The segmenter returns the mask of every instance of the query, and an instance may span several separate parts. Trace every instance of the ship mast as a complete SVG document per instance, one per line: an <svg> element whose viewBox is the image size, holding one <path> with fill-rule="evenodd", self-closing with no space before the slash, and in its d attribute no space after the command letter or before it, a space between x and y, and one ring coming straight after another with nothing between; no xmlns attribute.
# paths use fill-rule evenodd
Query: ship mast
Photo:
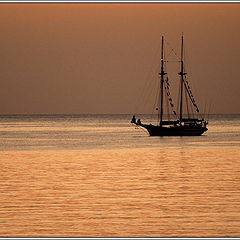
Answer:
<svg viewBox="0 0 240 240"><path fill-rule="evenodd" d="M180 117L180 122L182 121L183 109L183 90L184 78L183 76L187 74L185 72L184 74L183 58L183 36L182 34L181 43L181 56L180 65L181 63L180 67L181 69L179 73L178 73L180 76L180 114L179 119Z"/></svg>
<svg viewBox="0 0 240 240"><path fill-rule="evenodd" d="M162 126L163 114L163 88L164 80L164 76L166 73L164 71L164 38L162 35L161 48L161 72L158 74L161 76L160 81L160 126Z"/></svg>

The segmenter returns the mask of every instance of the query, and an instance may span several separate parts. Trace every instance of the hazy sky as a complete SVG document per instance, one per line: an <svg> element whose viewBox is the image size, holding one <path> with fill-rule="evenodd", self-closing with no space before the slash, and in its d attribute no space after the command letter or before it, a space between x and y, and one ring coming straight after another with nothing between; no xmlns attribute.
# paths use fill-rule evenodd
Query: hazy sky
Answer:
<svg viewBox="0 0 240 240"><path fill-rule="evenodd" d="M212 113L240 113L240 4L193 4L162 4L57 4L12 4L0 4L0 82L0 114L37 113L134 113L137 109L144 112L154 98L148 91L148 87L144 87L147 81L158 81L156 73L159 65L160 43L161 34L165 36L167 42L166 47L172 46L179 55L180 36L183 31L186 45L186 64L189 75L189 81L192 86L196 100L202 108L206 104L212 103ZM145 95L149 94L149 104L145 104L140 98L143 87L146 91ZM177 78L170 83L178 83Z"/></svg>

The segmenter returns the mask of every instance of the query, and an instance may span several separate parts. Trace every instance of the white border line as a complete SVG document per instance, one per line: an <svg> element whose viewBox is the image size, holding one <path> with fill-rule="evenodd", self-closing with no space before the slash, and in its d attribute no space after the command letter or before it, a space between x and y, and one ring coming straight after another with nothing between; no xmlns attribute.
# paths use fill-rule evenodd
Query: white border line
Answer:
<svg viewBox="0 0 240 240"><path fill-rule="evenodd" d="M93 238L84 237L80 238L76 237L38 237L34 238L26 237L21 237L17 238L12 237L2 238L0 236L0 239L8 240L12 240L27 239L25 240L31 239L35 240L33 239L40 240L38 239L45 240L68 240L66 239L73 240L78 240L76 239L85 240L128 240L175 240L179 239L186 240L202 240L200 239L209 240L236 240L240 239L239 237L227 238L229 237L192 237L194 238L188 237L164 237L151 237L147 238L143 237L114 237L105 237L107 238L101 237L91 237Z"/></svg>
<svg viewBox="0 0 240 240"><path fill-rule="evenodd" d="M171 0L165 0L161 1L157 0L138 0L134 1L134 0L129 1L125 0L115 0L117 1L107 0L104 1L100 0L76 0L77 1L71 0L49 0L28 0L30 1L24 0L11 0L7 1L7 0L2 1L0 0L0 3L240 3L240 0L220 0L222 1L216 0Z"/></svg>

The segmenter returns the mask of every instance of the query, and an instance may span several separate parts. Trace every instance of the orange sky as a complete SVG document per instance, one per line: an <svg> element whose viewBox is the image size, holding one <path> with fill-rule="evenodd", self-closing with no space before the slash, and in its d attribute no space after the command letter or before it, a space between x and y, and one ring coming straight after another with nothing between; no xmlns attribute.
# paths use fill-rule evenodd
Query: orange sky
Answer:
<svg viewBox="0 0 240 240"><path fill-rule="evenodd" d="M163 33L166 37L166 41L179 52L180 34L184 32L186 47L186 62L194 95L200 107L212 103L212 113L240 113L240 82L239 78L240 48L240 4L185 4L181 3L176 4L39 4L0 4L0 27L1 31L0 44L1 48L0 53L1 65L0 77L1 81L0 94L0 114L37 113L135 113L137 105L143 105L139 97L146 81L159 81L151 77L156 73L152 70L159 66L160 37ZM143 106L138 109L145 112L148 110ZM150 97L148 108L154 97ZM176 82L177 78L172 80L172 84Z"/></svg>

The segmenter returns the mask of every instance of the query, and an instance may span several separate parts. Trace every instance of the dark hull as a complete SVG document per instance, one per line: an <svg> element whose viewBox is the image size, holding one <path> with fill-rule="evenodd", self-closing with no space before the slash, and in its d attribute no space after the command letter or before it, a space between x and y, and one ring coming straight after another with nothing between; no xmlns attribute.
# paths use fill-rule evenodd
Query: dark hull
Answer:
<svg viewBox="0 0 240 240"><path fill-rule="evenodd" d="M198 126L182 126L168 127L164 127L156 126L149 124L150 125L145 124L141 124L141 127L145 128L149 132L150 136L199 136L203 134L204 132L208 130L206 127Z"/></svg>

